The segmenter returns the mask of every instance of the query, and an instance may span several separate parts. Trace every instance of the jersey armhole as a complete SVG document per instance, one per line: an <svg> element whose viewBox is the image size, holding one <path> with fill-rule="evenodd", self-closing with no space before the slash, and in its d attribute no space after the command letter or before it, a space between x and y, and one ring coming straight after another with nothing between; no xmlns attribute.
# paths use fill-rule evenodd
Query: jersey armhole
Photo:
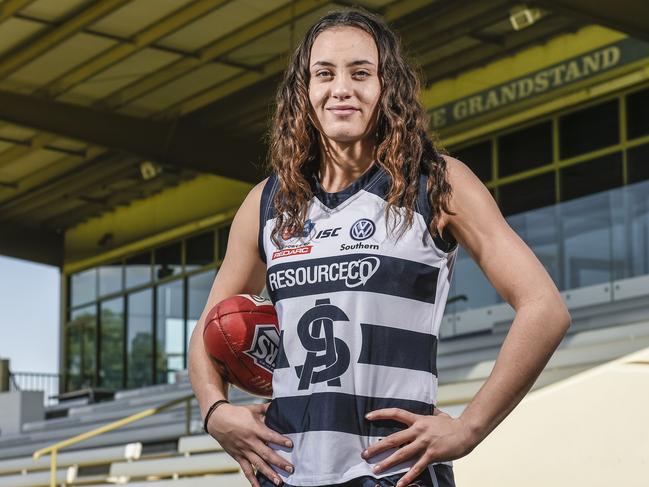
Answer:
<svg viewBox="0 0 649 487"><path fill-rule="evenodd" d="M261 260L265 263L267 263L266 254L264 244L264 238L266 222L272 217L273 202L276 191L276 184L277 180L275 175L273 173L266 182L262 191L260 202L259 220L258 243L258 248Z"/></svg>
<svg viewBox="0 0 649 487"><path fill-rule="evenodd" d="M457 241L447 232L443 229L442 234L446 234L446 240L440 235L436 232L434 235L430 232L429 223L432 216L432 212L427 194L427 177L425 174L421 174L419 178L419 185L417 198L415 203L417 212L418 212L423 216L427 231L430 235L436 247L443 252L450 253L454 251L457 247Z"/></svg>

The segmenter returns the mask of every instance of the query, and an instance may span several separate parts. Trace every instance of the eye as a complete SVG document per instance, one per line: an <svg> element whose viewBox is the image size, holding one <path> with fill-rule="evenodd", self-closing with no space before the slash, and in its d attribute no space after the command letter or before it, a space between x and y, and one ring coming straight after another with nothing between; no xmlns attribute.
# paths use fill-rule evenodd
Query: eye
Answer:
<svg viewBox="0 0 649 487"><path fill-rule="evenodd" d="M328 77L332 75L332 73L328 70L323 70L316 72L315 76L318 77Z"/></svg>
<svg viewBox="0 0 649 487"><path fill-rule="evenodd" d="M361 70L354 73L354 76L364 78L368 77L370 74L370 73L364 70Z"/></svg>

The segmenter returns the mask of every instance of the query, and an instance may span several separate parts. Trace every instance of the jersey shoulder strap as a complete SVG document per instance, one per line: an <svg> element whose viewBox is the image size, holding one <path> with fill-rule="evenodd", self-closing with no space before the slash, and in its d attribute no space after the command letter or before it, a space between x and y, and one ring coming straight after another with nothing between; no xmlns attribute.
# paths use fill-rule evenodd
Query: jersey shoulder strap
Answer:
<svg viewBox="0 0 649 487"><path fill-rule="evenodd" d="M427 226L429 225L432 215L432 209L428 197L427 189L428 177L424 172L421 172L419 176L418 192L416 202L416 211L422 215ZM448 253L456 249L457 243L449 233L444 231L444 238L437 233L431 235L436 246L442 251Z"/></svg>
<svg viewBox="0 0 649 487"><path fill-rule="evenodd" d="M264 245L264 231L267 221L275 217L274 199L277 191L278 183L277 177L275 173L272 173L263 188L260 203L258 241L258 247L261 258L263 262L266 262L266 255Z"/></svg>

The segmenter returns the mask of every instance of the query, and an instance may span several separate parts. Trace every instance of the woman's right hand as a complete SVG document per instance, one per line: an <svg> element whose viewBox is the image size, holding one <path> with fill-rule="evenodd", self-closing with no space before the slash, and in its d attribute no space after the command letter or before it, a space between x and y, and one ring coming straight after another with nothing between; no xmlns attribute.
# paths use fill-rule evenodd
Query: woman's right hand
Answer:
<svg viewBox="0 0 649 487"><path fill-rule="evenodd" d="M290 448L292 444L290 439L268 428L264 422L265 413L270 403L237 406L227 403L218 407L211 416L207 426L209 434L215 438L228 454L232 456L240 465L243 472L253 487L260 487L253 470L255 468L277 485L281 484L281 479L268 464L272 464L289 473L293 472L294 467L266 444L270 442Z"/></svg>

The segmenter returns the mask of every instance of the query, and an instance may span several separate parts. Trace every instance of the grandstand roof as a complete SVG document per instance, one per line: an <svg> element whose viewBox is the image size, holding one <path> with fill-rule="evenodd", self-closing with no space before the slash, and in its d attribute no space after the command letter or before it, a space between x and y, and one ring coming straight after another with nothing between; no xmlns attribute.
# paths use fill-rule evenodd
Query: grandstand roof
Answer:
<svg viewBox="0 0 649 487"><path fill-rule="evenodd" d="M358 2L313 0L158 0L154 2L127 0L5 0L0 3L0 173L0 221L3 231L0 253L60 265L62 256L62 234L70 227L204 173L253 182L262 177L258 164L265 152L263 140L275 90L290 51L306 28L325 12L345 5L361 5L382 15L401 35L408 51L419 65L428 84L474 67L590 23L600 23L649 41L649 8L646 2L627 0L592 2L585 0L544 0L534 3L543 16L524 30L514 30L509 18L515 3L507 0L363 0Z"/></svg>

